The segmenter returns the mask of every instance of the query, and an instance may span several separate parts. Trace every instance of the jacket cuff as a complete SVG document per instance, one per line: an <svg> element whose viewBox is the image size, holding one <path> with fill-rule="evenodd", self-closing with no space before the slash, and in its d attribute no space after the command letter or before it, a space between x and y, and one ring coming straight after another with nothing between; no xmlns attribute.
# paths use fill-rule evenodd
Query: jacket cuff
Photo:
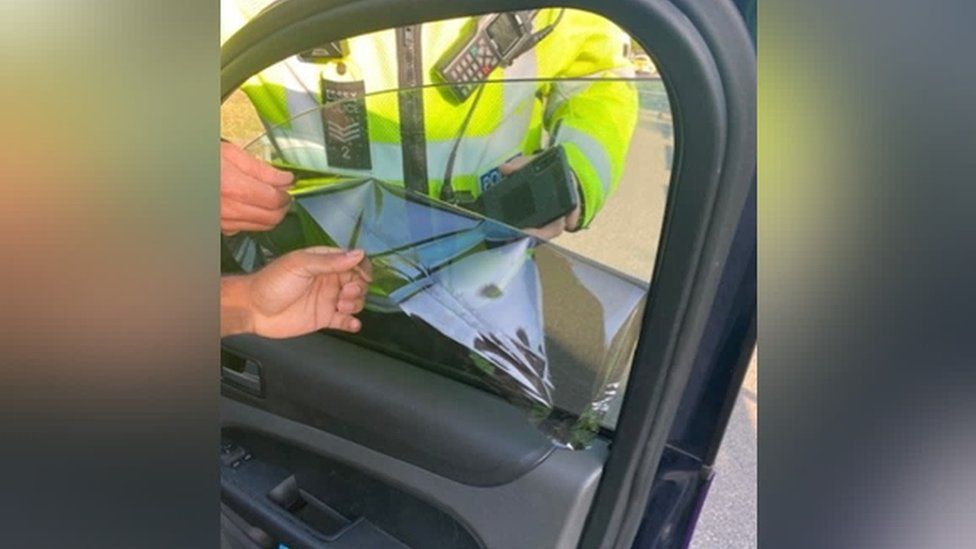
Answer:
<svg viewBox="0 0 976 549"><path fill-rule="evenodd" d="M577 180L578 187L580 191L581 220L579 226L576 230L587 228L597 213L602 207L604 200L602 185L597 174L586 157L576 144L567 141L560 144L564 149L570 167Z"/></svg>

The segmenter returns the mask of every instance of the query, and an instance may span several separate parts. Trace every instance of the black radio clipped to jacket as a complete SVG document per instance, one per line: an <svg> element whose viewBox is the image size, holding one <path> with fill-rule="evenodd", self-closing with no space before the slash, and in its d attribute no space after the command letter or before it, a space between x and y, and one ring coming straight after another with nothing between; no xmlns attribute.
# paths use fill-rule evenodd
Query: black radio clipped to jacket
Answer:
<svg viewBox="0 0 976 549"><path fill-rule="evenodd" d="M509 66L516 57L528 49L536 40L532 33L533 12L508 12L492 15L480 20L473 33L458 39L454 46L445 53L435 65L433 71L438 78L449 85L457 101L462 102L475 91L477 82L484 80L497 66Z"/></svg>
<svg viewBox="0 0 976 549"><path fill-rule="evenodd" d="M562 147L555 146L539 154L529 163L517 171L505 177L485 191L468 207L489 218L497 220L517 228L530 228L541 227L573 211L579 203L578 192L575 179L570 169Z"/></svg>

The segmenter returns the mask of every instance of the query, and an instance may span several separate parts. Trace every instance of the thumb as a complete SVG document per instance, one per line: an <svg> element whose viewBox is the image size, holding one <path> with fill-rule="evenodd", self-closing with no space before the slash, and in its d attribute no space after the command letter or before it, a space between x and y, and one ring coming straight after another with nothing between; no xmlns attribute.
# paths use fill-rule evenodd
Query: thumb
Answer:
<svg viewBox="0 0 976 549"><path fill-rule="evenodd" d="M531 161L535 155L520 155L506 162L498 167L500 173L505 176L509 175L519 170Z"/></svg>
<svg viewBox="0 0 976 549"><path fill-rule="evenodd" d="M277 187L288 187L294 182L294 175L290 172L278 169L239 147L226 143L221 143L221 153L243 172L264 183Z"/></svg>
<svg viewBox="0 0 976 549"><path fill-rule="evenodd" d="M504 176L510 175L519 169L520 166L516 165L516 161L509 161L499 166L499 172Z"/></svg>
<svg viewBox="0 0 976 549"><path fill-rule="evenodd" d="M255 158L252 158L252 163L249 167L252 175L261 180L275 187L288 187L292 185L294 181L294 175L290 172L278 169L271 165Z"/></svg>
<svg viewBox="0 0 976 549"><path fill-rule="evenodd" d="M307 259L304 266L304 270L311 275L319 275L344 272L355 268L365 257L364 251L359 249L347 251L338 250L327 247L315 247L302 250Z"/></svg>

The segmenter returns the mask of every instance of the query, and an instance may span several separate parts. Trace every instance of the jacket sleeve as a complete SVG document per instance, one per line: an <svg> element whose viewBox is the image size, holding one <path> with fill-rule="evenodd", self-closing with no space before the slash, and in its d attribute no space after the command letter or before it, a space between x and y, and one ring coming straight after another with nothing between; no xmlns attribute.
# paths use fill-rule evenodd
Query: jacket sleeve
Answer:
<svg viewBox="0 0 976 549"><path fill-rule="evenodd" d="M554 143L562 145L579 184L582 195L582 227L587 227L619 183L638 115L638 96L633 80L634 70L624 51L629 47L629 37L614 24L602 17L573 10L566 10L562 21L558 23L550 38L557 38L549 44L548 58L555 60L561 57L562 63L552 63L560 68L551 76L555 79L548 90L544 120L545 126ZM567 57L567 50L575 54Z"/></svg>

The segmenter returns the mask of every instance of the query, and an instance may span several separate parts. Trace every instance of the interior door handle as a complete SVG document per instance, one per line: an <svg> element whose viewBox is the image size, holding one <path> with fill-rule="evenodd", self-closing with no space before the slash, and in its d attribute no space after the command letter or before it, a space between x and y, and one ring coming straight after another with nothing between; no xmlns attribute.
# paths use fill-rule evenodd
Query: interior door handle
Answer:
<svg viewBox="0 0 976 549"><path fill-rule="evenodd" d="M263 398L263 385L262 368L259 362L252 359L240 356L222 347L221 352L221 380L243 391Z"/></svg>
<svg viewBox="0 0 976 549"><path fill-rule="evenodd" d="M269 497L256 497L222 472L221 477L221 502L231 509L248 523L266 532L275 540L288 547L335 549L409 549L409 547L390 535L368 520L361 517L351 522L337 532L326 534L307 524L290 512L272 501Z"/></svg>

